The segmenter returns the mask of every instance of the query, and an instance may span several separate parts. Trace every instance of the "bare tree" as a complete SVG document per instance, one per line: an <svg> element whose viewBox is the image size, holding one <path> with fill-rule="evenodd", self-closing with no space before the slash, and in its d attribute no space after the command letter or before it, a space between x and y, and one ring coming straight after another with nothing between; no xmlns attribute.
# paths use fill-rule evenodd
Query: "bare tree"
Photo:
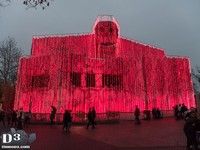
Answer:
<svg viewBox="0 0 200 150"><path fill-rule="evenodd" d="M44 9L50 5L50 1L49 3L50 0L24 0L23 3L23 4L27 6L27 8L32 8L30 7L35 8L37 8L39 6L43 7L41 8Z"/></svg>
<svg viewBox="0 0 200 150"><path fill-rule="evenodd" d="M27 6L27 10L29 8L33 8L42 7L40 8L44 9L50 5L50 1L54 1L52 0L23 0L23 2L22 0L23 4ZM0 0L0 7L4 7L9 5L13 0Z"/></svg>
<svg viewBox="0 0 200 150"><path fill-rule="evenodd" d="M195 92L196 93L200 93L199 91L200 79L200 68L198 67L195 68L197 69L192 69L192 73L193 85Z"/></svg>
<svg viewBox="0 0 200 150"><path fill-rule="evenodd" d="M39 6L43 9L44 9L50 5L50 1L54 1L52 0L24 0L23 3L23 4L27 6L27 8L37 8Z"/></svg>
<svg viewBox="0 0 200 150"><path fill-rule="evenodd" d="M196 101L197 107L198 112L200 112L200 67L196 67L196 69L192 69L192 73L193 85L194 88Z"/></svg>
<svg viewBox="0 0 200 150"><path fill-rule="evenodd" d="M17 46L17 44L14 38L10 38L9 36L9 38L0 43L0 78L3 82L5 84L14 84L16 80L16 76L17 70L19 59L21 55L20 47L19 49Z"/></svg>

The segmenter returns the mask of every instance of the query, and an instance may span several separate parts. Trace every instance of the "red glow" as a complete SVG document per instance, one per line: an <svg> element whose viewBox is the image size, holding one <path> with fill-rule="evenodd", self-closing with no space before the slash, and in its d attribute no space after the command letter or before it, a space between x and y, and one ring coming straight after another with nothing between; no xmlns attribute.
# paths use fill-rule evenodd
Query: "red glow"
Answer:
<svg viewBox="0 0 200 150"><path fill-rule="evenodd" d="M141 110L148 109L152 109L152 107L158 107L164 110L171 110L174 105L180 103L184 103L189 107L194 107L195 103L190 71L189 59L181 57L170 57L166 56L163 50L120 37L119 26L113 18L105 18L98 19L91 34L81 35L43 36L33 37L31 53L31 57L24 57L20 59L20 65L18 69L18 77L15 102L15 110L23 107L24 111L29 111L30 108L33 113L49 113L52 105L57 106L58 112L62 112L66 109L70 109L74 112L81 111L87 112L89 107L94 106L98 113L109 111L132 112L137 104Z"/></svg>

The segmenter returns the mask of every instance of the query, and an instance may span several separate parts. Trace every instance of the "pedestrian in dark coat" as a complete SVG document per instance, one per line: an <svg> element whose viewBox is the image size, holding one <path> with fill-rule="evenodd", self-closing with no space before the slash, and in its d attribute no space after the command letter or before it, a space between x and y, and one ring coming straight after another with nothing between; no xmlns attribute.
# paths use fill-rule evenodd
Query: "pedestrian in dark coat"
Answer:
<svg viewBox="0 0 200 150"><path fill-rule="evenodd" d="M70 133L70 129L72 121L72 117L70 111L66 110L63 117L63 129L68 133Z"/></svg>
<svg viewBox="0 0 200 150"><path fill-rule="evenodd" d="M11 124L12 112L10 109L9 109L6 114L7 122L8 128Z"/></svg>
<svg viewBox="0 0 200 150"><path fill-rule="evenodd" d="M5 128L5 113L3 109L0 109L0 122L2 122L2 123Z"/></svg>
<svg viewBox="0 0 200 150"><path fill-rule="evenodd" d="M157 108L156 111L156 118L159 119L161 118L161 112L159 108Z"/></svg>
<svg viewBox="0 0 200 150"><path fill-rule="evenodd" d="M27 112L25 113L24 122L24 127L28 127L29 123L30 125L31 117L31 112Z"/></svg>
<svg viewBox="0 0 200 150"><path fill-rule="evenodd" d="M174 115L177 121L178 119L178 105L175 105L174 108Z"/></svg>
<svg viewBox="0 0 200 150"><path fill-rule="evenodd" d="M92 128L95 128L96 122L95 123L96 115L96 111L94 107L92 109L92 113L91 111L92 115L92 123L91 121L92 125Z"/></svg>
<svg viewBox="0 0 200 150"><path fill-rule="evenodd" d="M135 119L135 123L138 124L142 123L140 121L140 117L139 119L140 115L140 110L137 105L136 108L134 112Z"/></svg>
<svg viewBox="0 0 200 150"><path fill-rule="evenodd" d="M93 116L91 108L90 107L87 115L88 122L87 125L87 130L91 124L92 125L93 120Z"/></svg>
<svg viewBox="0 0 200 150"><path fill-rule="evenodd" d="M184 102L181 107L181 112L182 120L185 116L185 112L188 111L187 106L185 106Z"/></svg>
<svg viewBox="0 0 200 150"><path fill-rule="evenodd" d="M13 110L12 113L12 117L11 122L12 120L11 124L12 128L13 126L16 127L17 123L17 112Z"/></svg>
<svg viewBox="0 0 200 150"><path fill-rule="evenodd" d="M187 139L187 150L190 150L191 148L191 146L194 150L198 150L198 143L196 137L197 121L197 119L193 113L193 112L184 120L186 120L185 123L184 128L184 132Z"/></svg>
<svg viewBox="0 0 200 150"><path fill-rule="evenodd" d="M153 119L156 119L157 117L156 113L156 109L155 106L152 110Z"/></svg>
<svg viewBox="0 0 200 150"><path fill-rule="evenodd" d="M51 106L52 110L50 116L50 124L53 125L54 123L54 121L57 109L53 106Z"/></svg>
<svg viewBox="0 0 200 150"><path fill-rule="evenodd" d="M18 117L17 120L17 128L18 130L22 130L23 128L23 119L22 118L23 112L20 112Z"/></svg>

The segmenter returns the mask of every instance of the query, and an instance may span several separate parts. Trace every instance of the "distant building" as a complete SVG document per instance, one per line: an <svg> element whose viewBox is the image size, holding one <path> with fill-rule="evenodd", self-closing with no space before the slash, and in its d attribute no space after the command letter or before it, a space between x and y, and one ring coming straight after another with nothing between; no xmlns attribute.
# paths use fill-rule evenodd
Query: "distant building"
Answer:
<svg viewBox="0 0 200 150"><path fill-rule="evenodd" d="M185 57L170 57L166 55L163 49L158 48L140 43L133 40L127 39L120 36L120 29L118 24L112 16L99 16L95 23L92 32L87 34L65 35L34 36L32 40L31 56L20 58L20 63L18 71L18 77L16 90L15 109L23 108L26 112L30 110L34 113L49 113L51 104L58 109L58 112L64 112L65 109L70 109L74 112L82 111L87 112L89 107L95 107L97 112L102 113L109 111L132 112L137 104L142 110L157 107L163 110L171 110L175 104L184 103L189 107L195 106L194 94L192 84L189 59Z"/></svg>

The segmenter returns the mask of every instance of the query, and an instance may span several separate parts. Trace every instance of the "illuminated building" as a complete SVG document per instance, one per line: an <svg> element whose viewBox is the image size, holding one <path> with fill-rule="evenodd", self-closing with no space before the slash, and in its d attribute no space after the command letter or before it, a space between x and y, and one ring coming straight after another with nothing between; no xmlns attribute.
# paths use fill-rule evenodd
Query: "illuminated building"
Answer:
<svg viewBox="0 0 200 150"><path fill-rule="evenodd" d="M23 108L26 112L30 110L34 113L49 113L51 104L56 107L61 114L66 109L70 109L74 112L82 111L87 112L89 108L94 106L99 114L109 111L132 112L137 104L142 110L157 107L163 110L171 110L175 104L183 103L189 107L195 106L194 96L190 71L190 66L189 59L185 57L175 57L167 56L163 49L148 45L143 44L120 36L120 29L118 24L114 18L110 16L99 16L95 23L92 32L88 34L62 35L34 36L32 40L31 56L20 58L20 63L18 71L18 78L16 90L15 109Z"/></svg>

